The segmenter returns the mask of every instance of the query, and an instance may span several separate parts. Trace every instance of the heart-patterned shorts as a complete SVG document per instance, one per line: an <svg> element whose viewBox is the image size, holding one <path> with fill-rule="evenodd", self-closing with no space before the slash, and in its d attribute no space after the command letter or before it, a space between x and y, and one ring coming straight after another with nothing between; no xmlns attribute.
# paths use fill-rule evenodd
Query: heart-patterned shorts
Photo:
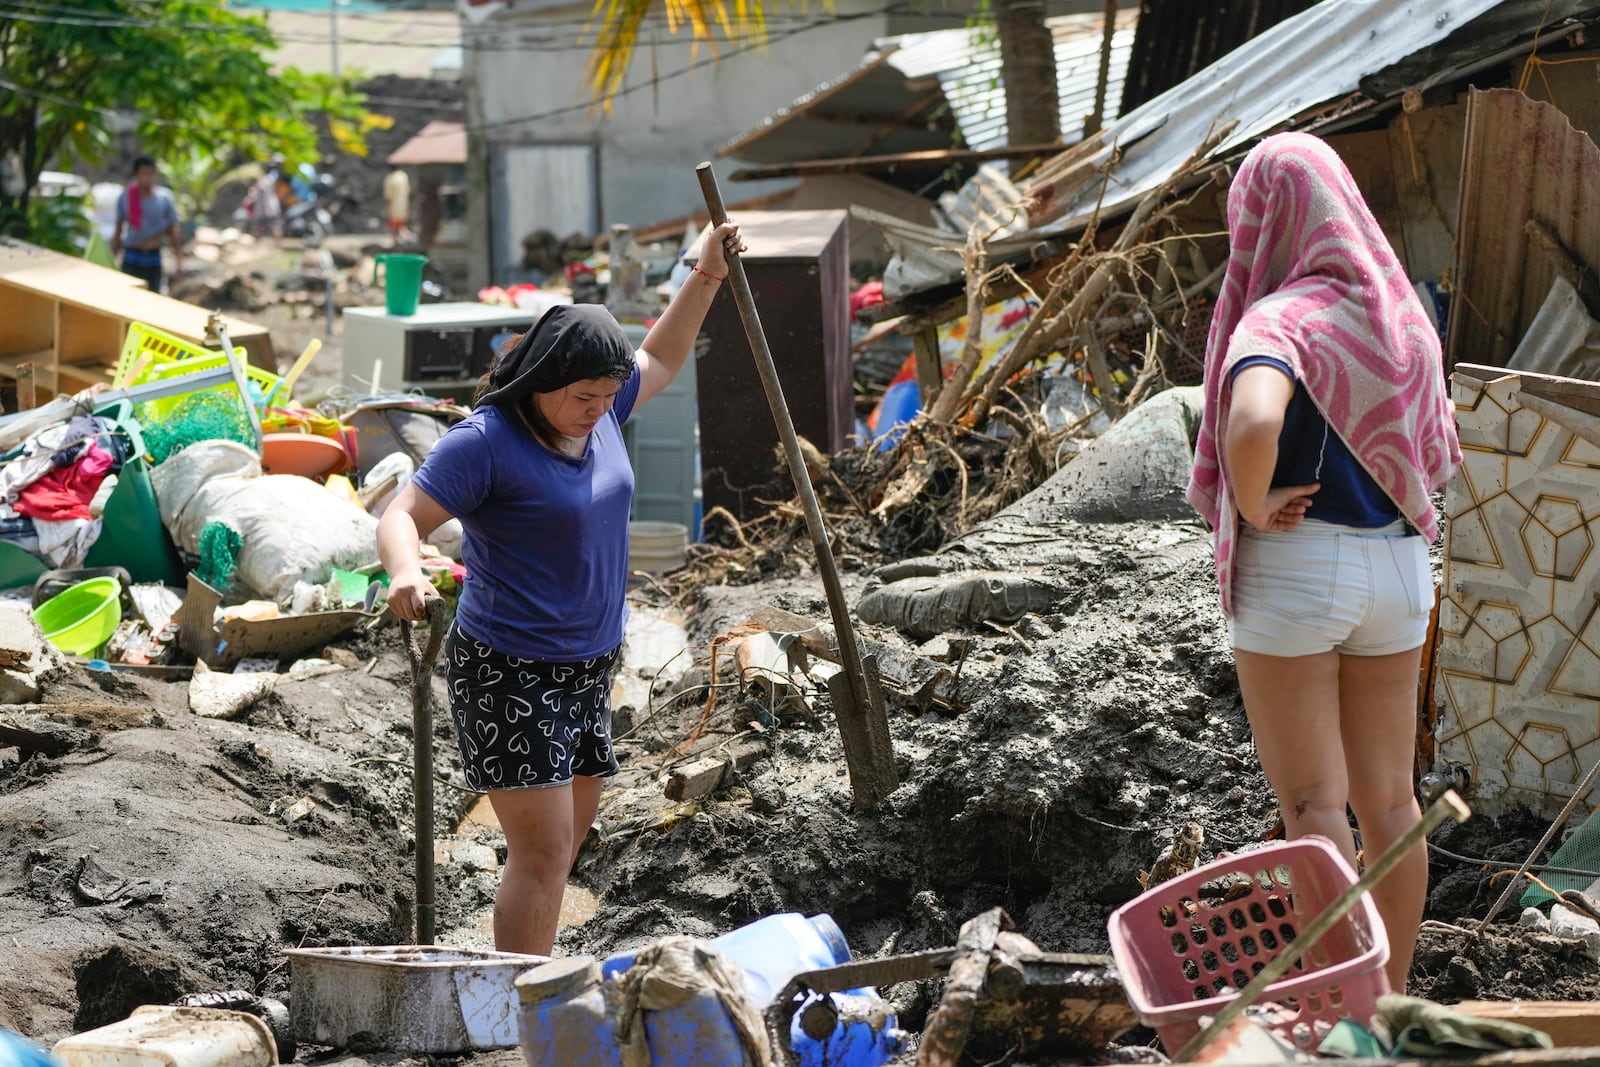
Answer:
<svg viewBox="0 0 1600 1067"><path fill-rule="evenodd" d="M574 775L604 777L617 773L618 766L611 743L610 676L621 648L585 662L563 663L523 659L502 654L453 625L446 639L447 675L454 732L463 761L467 786L476 791L562 786L570 783Z"/></svg>

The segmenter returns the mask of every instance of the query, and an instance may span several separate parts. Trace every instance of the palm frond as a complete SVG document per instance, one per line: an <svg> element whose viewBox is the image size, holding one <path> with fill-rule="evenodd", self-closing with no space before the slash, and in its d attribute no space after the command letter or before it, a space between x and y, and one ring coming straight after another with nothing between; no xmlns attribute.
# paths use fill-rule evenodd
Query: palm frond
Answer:
<svg viewBox="0 0 1600 1067"><path fill-rule="evenodd" d="M593 102L608 112L613 99L622 88L645 20L658 6L657 0L594 0L589 30L597 30L588 61L587 73ZM686 27L692 36L691 61L698 54L698 45L705 43L715 59L718 55L716 43L718 29L725 40L740 44L751 43L764 47L768 39L764 0L733 0L731 11L726 0L659 0L659 5L671 35ZM806 7L806 0L790 0L798 6ZM827 9L832 10L832 2L824 2Z"/></svg>

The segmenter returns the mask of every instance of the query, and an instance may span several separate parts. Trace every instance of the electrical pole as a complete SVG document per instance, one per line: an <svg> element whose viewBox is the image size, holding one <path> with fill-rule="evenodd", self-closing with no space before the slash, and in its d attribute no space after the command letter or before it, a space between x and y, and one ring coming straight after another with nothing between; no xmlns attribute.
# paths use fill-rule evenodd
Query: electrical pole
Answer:
<svg viewBox="0 0 1600 1067"><path fill-rule="evenodd" d="M340 32L339 15L338 10L340 0L329 0L331 35L331 73L337 79L340 75L339 42Z"/></svg>

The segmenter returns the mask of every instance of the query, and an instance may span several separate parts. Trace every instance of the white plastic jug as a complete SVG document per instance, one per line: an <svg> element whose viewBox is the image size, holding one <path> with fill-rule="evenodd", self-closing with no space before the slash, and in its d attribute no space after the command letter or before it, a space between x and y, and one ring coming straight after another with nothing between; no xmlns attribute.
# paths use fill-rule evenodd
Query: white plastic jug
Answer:
<svg viewBox="0 0 1600 1067"><path fill-rule="evenodd" d="M144 1005L123 1021L65 1038L54 1046L53 1054L63 1067L274 1067L279 1055L271 1031L261 1019L246 1013L219 1009Z"/></svg>

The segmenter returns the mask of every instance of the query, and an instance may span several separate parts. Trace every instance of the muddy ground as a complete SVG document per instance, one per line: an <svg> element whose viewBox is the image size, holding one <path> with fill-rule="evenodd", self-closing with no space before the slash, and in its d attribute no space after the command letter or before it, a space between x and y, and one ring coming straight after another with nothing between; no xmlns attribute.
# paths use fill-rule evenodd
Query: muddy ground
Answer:
<svg viewBox="0 0 1600 1067"><path fill-rule="evenodd" d="M1273 798L1256 766L1215 601L1207 537L1192 523L1109 526L1056 525L1082 562L1050 573L1062 593L1055 606L1004 631L972 626L954 693L966 710L914 712L891 699L891 725L902 784L876 812L855 812L827 699L816 698L814 721L778 716L723 689L701 746L761 727L772 753L715 798L681 808L662 797L658 778L703 713L705 645L763 602L824 620L821 590L801 552L757 574L735 568L679 606L648 585L635 594L647 617L685 607L695 667L650 691L657 663L630 662L620 722L622 766L574 878L600 898L594 918L563 931L558 951L604 953L665 933L717 934L776 910L832 913L860 956L951 944L963 919L999 903L1046 950L1106 951L1105 916L1128 898L1177 823L1199 821L1208 835L1205 856L1249 846L1273 829ZM199 988L287 993L283 948L406 941L411 913L410 709L405 666L393 628L342 642L367 666L284 685L237 723L190 715L183 684L117 680L107 691L78 675L55 681L46 699L61 705L117 703L148 710L149 725L103 732L95 746L64 756L0 760L0 1024L46 1041ZM1513 907L1491 935L1462 952L1459 936L1440 926L1424 933L1413 990L1442 999L1598 996L1596 965L1575 948L1541 942L1517 931ZM1517 815L1439 832L1440 844L1488 863L1435 860L1430 917L1460 927L1489 907L1488 875L1521 861L1546 825ZM472 864L440 867L440 929L480 938L496 875ZM909 1029L919 1028L939 987L928 982L891 991ZM441 786L435 815L442 834L473 798ZM880 627L862 633L901 650L943 655L947 641L919 644ZM447 729L435 733L440 774L461 780ZM844 576L854 595L875 582L870 568L852 556ZM279 812L299 797L313 797L315 813L289 826ZM500 846L497 831L480 826L462 835Z"/></svg>

